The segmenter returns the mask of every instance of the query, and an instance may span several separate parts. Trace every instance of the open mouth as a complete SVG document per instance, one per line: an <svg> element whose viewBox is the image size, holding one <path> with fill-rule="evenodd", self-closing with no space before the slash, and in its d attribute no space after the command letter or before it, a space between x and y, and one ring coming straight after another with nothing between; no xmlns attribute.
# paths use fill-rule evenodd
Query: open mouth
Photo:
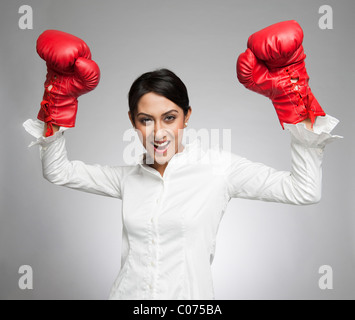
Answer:
<svg viewBox="0 0 355 320"><path fill-rule="evenodd" d="M171 141L165 141L160 143L154 142L150 143L153 145L155 151L159 153L164 153L169 147Z"/></svg>

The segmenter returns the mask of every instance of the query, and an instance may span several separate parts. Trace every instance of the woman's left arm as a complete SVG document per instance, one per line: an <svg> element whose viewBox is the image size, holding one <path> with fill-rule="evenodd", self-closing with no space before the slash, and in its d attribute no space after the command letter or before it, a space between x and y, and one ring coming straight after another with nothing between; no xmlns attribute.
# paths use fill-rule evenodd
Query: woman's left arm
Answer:
<svg viewBox="0 0 355 320"><path fill-rule="evenodd" d="M305 205L317 203L321 200L322 168L323 152L327 144L342 137L329 134L339 122L336 118L326 115L325 117L317 117L313 130L309 123L285 124L285 129L289 130L291 134L291 148L292 166L291 171L279 171L260 163L253 162L232 153L225 174L228 197L235 198L253 199L299 205Z"/></svg>

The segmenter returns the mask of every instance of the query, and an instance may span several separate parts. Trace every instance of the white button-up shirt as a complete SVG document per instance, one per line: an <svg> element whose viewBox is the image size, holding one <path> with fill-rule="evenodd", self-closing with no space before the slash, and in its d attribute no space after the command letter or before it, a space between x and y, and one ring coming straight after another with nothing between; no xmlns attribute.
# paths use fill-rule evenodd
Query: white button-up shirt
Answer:
<svg viewBox="0 0 355 320"><path fill-rule="evenodd" d="M121 269L111 291L110 299L214 299L213 283L211 273L211 264L214 258L217 232L222 217L231 198L242 198L301 205L311 204L319 201L321 196L322 159L325 145L340 137L329 134L339 121L328 115L324 117L318 117L313 132L306 129L305 125L301 123L294 125L284 124L291 133L291 146L292 166L291 171L278 171L260 163L255 163L235 154L216 148L204 149L198 139L186 145L183 151L174 155L169 162L162 178L158 171L146 164L142 155L134 165L112 167L96 165L88 165L80 161L68 161L63 128L53 136L46 138L42 137L43 122L28 120L24 125L27 131L38 139L34 144L39 144L44 177L52 183L83 191L122 199L123 230L122 237Z"/></svg>

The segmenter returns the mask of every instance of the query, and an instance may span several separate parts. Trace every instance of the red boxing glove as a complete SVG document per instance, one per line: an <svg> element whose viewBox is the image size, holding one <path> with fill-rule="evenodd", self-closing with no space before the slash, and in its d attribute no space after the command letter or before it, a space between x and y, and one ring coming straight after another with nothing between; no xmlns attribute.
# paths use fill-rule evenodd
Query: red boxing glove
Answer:
<svg viewBox="0 0 355 320"><path fill-rule="evenodd" d="M239 56L237 63L237 72L238 80L247 88L271 99L282 126L284 129L283 123L288 123L295 124L309 118L313 124L317 116L325 116L325 113L312 93L308 83L309 79L305 65L305 56L302 44L303 40L303 31L299 24L295 21L285 21L270 26L255 33L249 37L247 50Z"/></svg>
<svg viewBox="0 0 355 320"><path fill-rule="evenodd" d="M77 111L78 103L77 98L82 95L96 88L100 79L100 71L98 66L91 58L91 53L89 48L83 40L65 32L54 30L47 30L40 35L37 41L37 51L41 58L45 60L47 65L47 75L45 85L45 90L40 110L37 118L47 123L47 128L46 137L54 134L52 124L65 127L74 127Z"/></svg>

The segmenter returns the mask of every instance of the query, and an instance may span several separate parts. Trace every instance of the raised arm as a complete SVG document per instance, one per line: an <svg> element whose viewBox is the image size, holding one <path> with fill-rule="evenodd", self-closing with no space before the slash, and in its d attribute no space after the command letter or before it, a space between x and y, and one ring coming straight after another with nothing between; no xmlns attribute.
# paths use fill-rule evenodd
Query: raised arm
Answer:
<svg viewBox="0 0 355 320"><path fill-rule="evenodd" d="M237 63L237 75L239 80L246 88L269 98L273 104L282 127L291 131L291 147L292 167L290 171L279 171L259 163L252 162L244 158L234 155L226 172L227 192L230 197L236 197L294 204L310 204L318 202L321 198L322 168L323 153L325 145L340 137L330 135L330 131L336 126L338 120L326 114L314 96L309 86L309 77L306 70L305 63L306 56L303 47L303 30L296 21L284 21L270 26L255 33L249 37L247 50L239 56Z"/></svg>
<svg viewBox="0 0 355 320"><path fill-rule="evenodd" d="M92 90L99 84L100 72L98 65L91 58L91 51L84 41L70 34L55 30L47 30L38 37L37 44L37 53L46 61L47 69L47 77L44 85L45 89L37 121L27 120L24 124L25 129L38 140L31 145L39 144L43 170L43 175L46 179L54 184L102 195L121 198L121 182L123 178L123 167L112 167L96 165L87 165L80 161L68 161L67 153L63 134L66 129L75 126L78 104L77 97Z"/></svg>
<svg viewBox="0 0 355 320"><path fill-rule="evenodd" d="M291 171L279 171L263 164L251 161L236 155L232 154L226 173L227 192L229 197L236 198L252 199L273 202L277 202L298 205L304 205L313 204L319 202L321 198L322 188L322 164L325 145L341 137L329 134L337 124L338 120L328 115L326 116L317 118L314 125L314 132L306 128L304 123L300 123L295 125L285 124L285 128L291 132Z"/></svg>
<svg viewBox="0 0 355 320"><path fill-rule="evenodd" d="M67 154L64 132L67 128L61 127L54 128L55 133L51 136L47 137L43 137L44 125L43 121L29 119L24 124L25 129L33 136L38 139L30 145L40 145L40 156L42 163L43 177L50 182L56 185L67 187L81 191L122 199L121 191L121 187L124 176L124 166L119 166L114 167L98 165L88 165L81 161L69 161Z"/></svg>

